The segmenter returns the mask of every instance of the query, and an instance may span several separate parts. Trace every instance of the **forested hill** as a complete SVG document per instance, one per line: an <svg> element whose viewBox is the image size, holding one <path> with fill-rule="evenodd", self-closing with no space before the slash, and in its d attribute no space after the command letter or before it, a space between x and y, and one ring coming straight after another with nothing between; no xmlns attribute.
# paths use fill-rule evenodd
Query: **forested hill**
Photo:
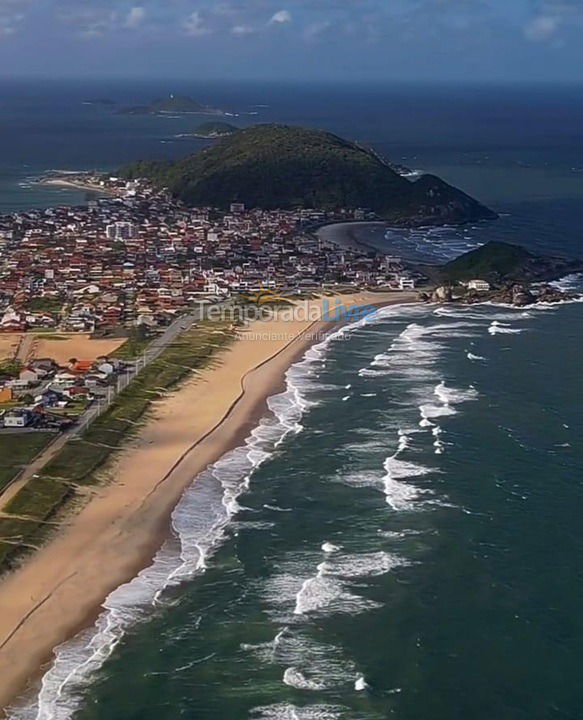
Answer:
<svg viewBox="0 0 583 720"><path fill-rule="evenodd" d="M305 207L326 209L367 207L395 224L414 225L456 223L497 217L495 213L464 193L434 176L426 175L413 183L397 173L374 152L328 132L281 125L257 125L229 136L213 146L174 162L141 162L122 169L121 174L128 178L147 177L160 186L167 187L178 198L192 205L226 207L232 202L243 202L248 207L259 207L267 209Z"/></svg>

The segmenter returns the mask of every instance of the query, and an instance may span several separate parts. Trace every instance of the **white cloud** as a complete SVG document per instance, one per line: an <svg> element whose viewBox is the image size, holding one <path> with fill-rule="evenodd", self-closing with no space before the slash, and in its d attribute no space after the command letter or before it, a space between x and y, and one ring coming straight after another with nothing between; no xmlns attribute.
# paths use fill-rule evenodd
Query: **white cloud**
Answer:
<svg viewBox="0 0 583 720"><path fill-rule="evenodd" d="M144 8L140 6L133 6L127 15L125 23L126 27L133 29L137 28L142 23L145 18L146 13Z"/></svg>
<svg viewBox="0 0 583 720"><path fill-rule="evenodd" d="M292 19L291 13L287 10L284 9L277 12L272 16L270 20L270 24L282 24L291 23Z"/></svg>
<svg viewBox="0 0 583 720"><path fill-rule="evenodd" d="M236 25L231 29L232 34L238 36L244 36L252 34L256 31L254 28L248 25Z"/></svg>
<svg viewBox="0 0 583 720"><path fill-rule="evenodd" d="M21 11L26 3L24 2L18 2L18 0L0 0L0 38L13 35L16 31L19 24L24 20L24 16Z"/></svg>
<svg viewBox="0 0 583 720"><path fill-rule="evenodd" d="M541 15L529 21L526 25L524 29L525 36L530 40L539 42L548 40L554 37L558 30L561 23L560 19L556 16L546 15Z"/></svg>
<svg viewBox="0 0 583 720"><path fill-rule="evenodd" d="M197 37L203 36L209 34L211 31L205 24L199 11L195 11L183 22L183 27L186 33L189 35Z"/></svg>
<svg viewBox="0 0 583 720"><path fill-rule="evenodd" d="M324 33L331 27L330 21L324 20L325 21L316 22L309 25L304 29L303 35L305 40L311 41L315 41Z"/></svg>

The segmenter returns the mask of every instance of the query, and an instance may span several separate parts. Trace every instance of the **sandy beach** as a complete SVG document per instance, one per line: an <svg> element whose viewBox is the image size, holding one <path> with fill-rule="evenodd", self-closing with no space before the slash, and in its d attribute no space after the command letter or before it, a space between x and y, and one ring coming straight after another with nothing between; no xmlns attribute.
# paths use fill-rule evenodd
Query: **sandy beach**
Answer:
<svg viewBox="0 0 583 720"><path fill-rule="evenodd" d="M47 177L40 180L40 184L61 187L66 187L81 190L85 190L89 192L96 193L106 196L114 196L118 193L101 185L96 185L86 182L70 180L60 177Z"/></svg>
<svg viewBox="0 0 583 720"><path fill-rule="evenodd" d="M369 246L366 240L367 233L374 233L378 236L379 232L384 228L388 228L387 222L383 221L355 221L351 222L341 222L324 225L319 228L316 233L321 240L349 249L362 251L363 248L378 251L377 247Z"/></svg>
<svg viewBox="0 0 583 720"><path fill-rule="evenodd" d="M51 659L53 648L93 622L108 594L148 565L168 534L170 514L186 488L201 471L231 449L241 443L266 409L266 399L282 388L286 369L333 328L330 322L273 319L252 323L222 355L218 365L192 377L177 391L156 404L153 415L136 438L107 469L112 482L101 487L79 513L68 520L52 541L31 557L21 568L0 582L0 707L5 707L32 682L38 679L40 669ZM415 293L365 294L342 296L343 305L392 304L415 301Z"/></svg>

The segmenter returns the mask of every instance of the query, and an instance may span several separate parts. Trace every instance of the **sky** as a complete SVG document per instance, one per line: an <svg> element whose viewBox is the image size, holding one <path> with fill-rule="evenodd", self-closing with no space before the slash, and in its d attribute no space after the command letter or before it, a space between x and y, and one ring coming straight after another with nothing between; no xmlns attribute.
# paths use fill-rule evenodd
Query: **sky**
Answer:
<svg viewBox="0 0 583 720"><path fill-rule="evenodd" d="M313 81L491 82L583 82L583 0L0 0L0 76L98 77L137 77Z"/></svg>

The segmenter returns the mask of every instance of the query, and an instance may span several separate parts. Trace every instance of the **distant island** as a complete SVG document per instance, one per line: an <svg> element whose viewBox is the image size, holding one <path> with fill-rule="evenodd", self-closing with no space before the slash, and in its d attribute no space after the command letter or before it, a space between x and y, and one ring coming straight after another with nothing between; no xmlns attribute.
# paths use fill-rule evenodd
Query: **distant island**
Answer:
<svg viewBox="0 0 583 720"><path fill-rule="evenodd" d="M225 138L221 143L174 162L139 162L122 169L121 176L128 179L147 178L159 187L167 187L173 196L190 205L225 208L234 202L244 203L249 208L258 207L268 209L316 208L324 210L339 208L366 208L394 225L411 226L436 225L495 219L497 214L461 191L433 175L422 175L415 183L404 177L374 151L325 131L271 124L264 124L241 130Z"/></svg>
<svg viewBox="0 0 583 720"><path fill-rule="evenodd" d="M230 136L234 133L239 131L239 128L231 124L224 122L214 122L210 121L202 123L195 128L194 132L177 135L176 137L188 137L204 139L218 139Z"/></svg>
<svg viewBox="0 0 583 720"><path fill-rule="evenodd" d="M115 102L112 100L107 98L98 98L94 99L88 99L83 102L84 105L92 105L108 107L115 106Z"/></svg>
<svg viewBox="0 0 583 720"><path fill-rule="evenodd" d="M122 114L137 115L154 115L177 114L194 114L225 115L224 111L220 109L207 105L205 105L187 96L170 94L167 98L159 99L155 100L148 105L141 105L122 108L119 112Z"/></svg>

